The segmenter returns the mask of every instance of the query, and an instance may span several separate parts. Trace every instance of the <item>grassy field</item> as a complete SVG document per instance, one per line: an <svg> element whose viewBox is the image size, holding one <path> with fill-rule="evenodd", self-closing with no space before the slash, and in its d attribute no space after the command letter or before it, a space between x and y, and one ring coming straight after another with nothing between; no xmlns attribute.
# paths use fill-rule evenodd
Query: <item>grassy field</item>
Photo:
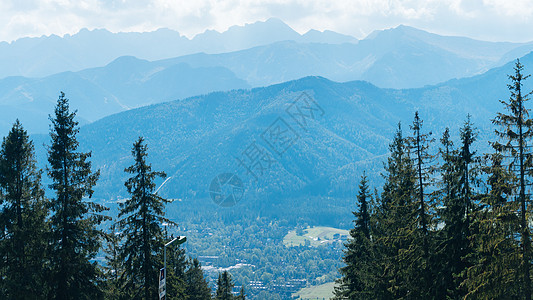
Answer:
<svg viewBox="0 0 533 300"><path fill-rule="evenodd" d="M285 246L289 247L294 246L305 245L307 240L311 246L317 246L322 245L326 243L330 243L340 241L343 236L345 238L349 235L348 230L339 229L330 227L311 227L303 230L303 235L297 235L296 230L292 230L284 237L283 242Z"/></svg>
<svg viewBox="0 0 533 300"><path fill-rule="evenodd" d="M300 297L296 299L307 300L316 300L329 299L333 297L334 282L331 282L320 285L304 288L291 296L296 297Z"/></svg>

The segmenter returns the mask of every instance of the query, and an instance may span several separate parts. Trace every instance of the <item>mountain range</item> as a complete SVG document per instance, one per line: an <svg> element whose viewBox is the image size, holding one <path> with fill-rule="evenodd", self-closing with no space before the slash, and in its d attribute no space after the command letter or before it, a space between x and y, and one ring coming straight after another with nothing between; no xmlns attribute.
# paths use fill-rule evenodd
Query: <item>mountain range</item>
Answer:
<svg viewBox="0 0 533 300"><path fill-rule="evenodd" d="M388 145L400 120L406 136L415 111L419 111L424 123L424 131L432 132L437 142L446 126L450 127L453 136L457 138L459 128L469 114L481 133L475 146L481 154L489 149L487 141L492 139L493 126L490 121L502 107L498 100L508 98L507 75L513 72L513 62L480 75L416 89L384 89L362 81L339 83L320 77L308 77L266 87L219 92L133 109L109 116L81 128L79 138L82 150L93 151L94 166L100 169L102 175L94 196L103 199L124 196L123 183L125 179L124 168L131 163L130 148L136 137L145 136L154 169L164 170L171 178L160 192L170 198L188 199L207 198L210 181L221 173L235 173L241 178L251 198L263 195L276 195L281 198L310 195L341 198L351 196L359 174L365 170L372 182L379 182L382 164L388 152ZM283 152L268 143L269 129L280 125L292 134L293 140ZM259 174L253 174L242 164L252 149L261 149L270 164ZM294 105L303 99L315 109L315 116L303 126L294 117ZM520 58L528 73L533 65L533 53ZM37 135L36 146L47 142L47 135ZM44 162L44 148L40 148L39 161ZM533 84L527 81L524 89L531 91ZM436 151L438 145L434 143L432 151Z"/></svg>
<svg viewBox="0 0 533 300"><path fill-rule="evenodd" d="M280 20L270 19L264 22L232 27L224 33L209 31L190 40L168 29L149 33L111 33L104 30L83 30L78 34L61 38L55 36L18 40L10 44L0 44L0 64L11 64L22 69L25 63L38 70L40 63L45 71L68 69L68 71L42 77L10 76L0 80L0 132L6 133L16 118L20 118L31 133L45 133L48 129L48 117L60 91L64 91L71 100L72 107L78 110L81 123L87 124L109 115L137 107L218 91L267 86L310 76L319 76L340 82L364 80L383 88L415 88L479 74L526 54L533 48L533 44L483 42L461 37L441 36L406 26L378 31L359 41L354 38L328 31L311 31L301 36ZM198 53L158 60L149 60L202 49L215 53L251 47L247 49L217 54ZM116 56L120 56L106 65L75 71L83 66L98 65ZM187 42L190 48L162 44ZM10 67L4 65L4 71L9 73ZM51 56L46 53L53 50L55 54ZM138 56L121 56L126 54Z"/></svg>
<svg viewBox="0 0 533 300"><path fill-rule="evenodd" d="M238 78L228 69L221 67L191 67L184 63L166 64L142 60L132 57L121 57L104 67L88 69L77 72L65 72L41 78L10 77L0 80L0 132L7 132L16 118L20 119L31 133L47 132L48 115L52 112L60 91L64 92L72 101L72 108L79 110L79 116L81 124L86 124L112 114L140 106L183 98L219 90L227 90L251 87L243 80Z"/></svg>
<svg viewBox="0 0 533 300"><path fill-rule="evenodd" d="M163 28L152 32L127 32L113 33L103 29L82 29L77 34L60 37L56 35L44 36L37 38L24 38L11 42L0 42L0 78L10 76L43 77L57 73L68 71L79 71L84 69L103 66L122 56L132 56L148 60L157 60L201 52L210 53L218 53L235 51L286 40L290 40L307 43L312 42L333 44L357 42L357 38L329 31L320 32L315 30L311 30L303 35L299 34L279 19L272 18L262 22L257 22L240 26L232 26L226 31L221 33L213 30L208 30L190 39L173 30Z"/></svg>

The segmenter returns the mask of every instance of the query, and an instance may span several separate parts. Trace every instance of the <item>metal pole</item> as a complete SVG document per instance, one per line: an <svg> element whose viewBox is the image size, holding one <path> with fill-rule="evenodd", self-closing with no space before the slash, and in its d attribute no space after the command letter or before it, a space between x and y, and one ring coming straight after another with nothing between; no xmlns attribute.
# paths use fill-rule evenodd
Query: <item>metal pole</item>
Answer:
<svg viewBox="0 0 533 300"><path fill-rule="evenodd" d="M164 273L165 283L166 281L167 276L166 261L166 244L164 247ZM166 290L166 287L165 288Z"/></svg>

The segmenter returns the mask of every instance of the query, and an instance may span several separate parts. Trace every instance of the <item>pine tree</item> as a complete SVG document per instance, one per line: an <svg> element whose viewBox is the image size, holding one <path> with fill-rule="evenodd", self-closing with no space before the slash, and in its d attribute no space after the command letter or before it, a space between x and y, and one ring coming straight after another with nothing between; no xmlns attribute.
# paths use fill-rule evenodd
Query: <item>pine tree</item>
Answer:
<svg viewBox="0 0 533 300"><path fill-rule="evenodd" d="M231 276L227 271L223 271L225 272L219 274L217 282L217 288L216 292L215 297L216 300L233 300L234 298L232 291L234 286Z"/></svg>
<svg viewBox="0 0 533 300"><path fill-rule="evenodd" d="M50 219L52 243L50 255L51 263L51 271L50 276L51 292L50 299L86 299L99 297L102 293L99 283L101 273L96 262L92 262L100 248L100 239L103 233L96 227L106 218L101 213L105 208L97 203L88 201L93 193L93 188L99 176L99 172L91 172L90 153L77 152L79 144L76 138L78 131L78 123L74 120L76 113L69 111L69 103L65 95L61 92L55 108L55 118L49 117L52 123L50 132L51 144L48 150L48 174L52 181L50 188L55 191L55 198L51 202L50 208L53 213Z"/></svg>
<svg viewBox="0 0 533 300"><path fill-rule="evenodd" d="M104 268L104 274L106 281L106 299L115 300L121 299L123 297L122 288L120 284L120 278L123 272L122 263L119 256L120 244L121 239L116 227L117 227L115 222L110 227L108 232L105 237L106 242L104 250L105 255L106 265Z"/></svg>
<svg viewBox="0 0 533 300"><path fill-rule="evenodd" d="M460 130L461 146L458 150L453 149L453 144L449 139L449 132L447 128L441 141L444 148L440 151L443 159L443 163L440 169L441 173L443 190L439 192L443 209L440 213L440 220L444 226L441 231L441 240L438 249L441 249L439 256L439 285L444 289L439 291L440 298L445 295L451 299L463 299L465 292L460 286L464 278L464 273L468 266L466 258L472 251L469 240L471 220L473 209L473 200L474 194L472 184L477 181L476 175L477 169L471 165L476 162L475 152L472 151L472 145L478 136L470 120L470 115L467 119Z"/></svg>
<svg viewBox="0 0 533 300"><path fill-rule="evenodd" d="M481 200L474 214L470 228L470 239L472 251L466 257L469 264L465 273L465 278L460 287L467 292L464 299L518 299L523 298L520 279L521 275L519 269L520 264L519 245L515 234L519 231L519 218L517 214L519 203L513 199L516 187L517 179L503 164L504 156L497 152L486 157L489 166L483 167L484 172L488 174L489 191Z"/></svg>
<svg viewBox="0 0 533 300"><path fill-rule="evenodd" d="M246 300L246 297L244 287L241 287L239 294L236 298L236 300Z"/></svg>
<svg viewBox="0 0 533 300"><path fill-rule="evenodd" d="M158 286L157 281L158 267L158 258L162 252L164 243L164 237L161 223L175 224L164 217L164 204L170 202L154 193L155 185L154 180L159 177L166 177L165 173L152 171L151 165L146 162L147 148L144 144L144 140L141 136L133 145L132 154L134 158L134 164L124 170L133 176L124 183L131 198L120 204L120 212L118 217L122 218L118 223L124 238L123 245L120 251L120 257L124 264L124 272L121 278L125 291L130 299L154 299L157 294Z"/></svg>
<svg viewBox="0 0 533 300"><path fill-rule="evenodd" d="M502 128L495 131L497 135L504 143L494 142L492 144L496 151L510 156L509 167L518 179L519 188L517 200L519 204L520 226L521 262L520 272L523 289L522 293L524 299L531 300L531 277L530 273L531 265L531 242L530 231L527 217L529 212L528 208L529 196L526 195L526 187L528 183L529 168L531 170L533 157L530 148L528 144L533 136L533 120L529 116L529 110L525 107L531 93L522 93L523 81L530 77L522 74L523 70L523 66L518 59L514 68L514 74L508 76L512 83L508 85L511 95L508 101L500 101L508 112L507 114L499 112L493 122Z"/></svg>
<svg viewBox="0 0 533 300"><path fill-rule="evenodd" d="M342 276L338 281L335 290L335 299L366 299L371 298L373 288L372 283L372 248L370 232L371 232L370 223L370 211L369 204L371 201L366 176L362 175L359 187L359 193L357 197L358 203L358 211L353 212L355 219L355 226L350 231L351 238L345 245L346 248L343 259L346 265L339 270Z"/></svg>
<svg viewBox="0 0 533 300"><path fill-rule="evenodd" d="M400 123L394 138L389 148L391 153L385 166L385 183L376 211L375 222L376 226L374 231L373 240L375 244L375 261L377 277L373 281L375 286L373 299L398 299L410 297L413 290L411 286L416 280L412 277L419 274L413 274L408 271L412 262L410 258L406 257L416 235L417 227L416 185L415 181L416 173L413 163L409 156L405 138L404 139L402 132Z"/></svg>
<svg viewBox="0 0 533 300"><path fill-rule="evenodd" d="M188 300L211 300L211 291L205 278L204 273L201 268L199 261L196 258L189 262L189 266L185 274L186 288L186 295L188 296Z"/></svg>
<svg viewBox="0 0 533 300"><path fill-rule="evenodd" d="M414 233L414 239L406 253L413 263L409 272L413 275L410 282L414 283L410 289L415 297L428 299L435 292L431 291L433 286L432 277L432 266L431 239L429 227L433 225L430 212L430 206L426 198L425 189L429 184L432 167L427 165L433 157L427 153L430 144L433 140L429 136L431 134L424 134L421 132L423 123L417 110L411 128L413 135L408 140L410 155L416 170L415 174L416 212L417 229Z"/></svg>
<svg viewBox="0 0 533 300"><path fill-rule="evenodd" d="M458 228L462 228L463 222L463 214L461 213L459 197L459 179L460 175L458 169L458 150L454 149L454 145L450 137L449 128L446 128L440 141L441 145L439 152L441 159L441 163L438 169L441 179L438 183L438 189L433 192L433 196L440 205L438 212L439 223L443 225L437 236L436 247L436 259L437 279L435 280L436 298L446 298L450 291L455 289L456 283L453 275L456 270L456 265L462 256L462 252L457 250L456 244L462 244L463 240L463 236Z"/></svg>
<svg viewBox="0 0 533 300"><path fill-rule="evenodd" d="M171 299L190 300L190 295L186 291L186 280L185 276L187 265L187 258L185 254L185 250L178 246L174 247L170 246L167 249L167 272L166 278L167 289L166 294L167 294L166 298ZM166 240L172 240L173 238L171 235L170 239L167 238Z"/></svg>
<svg viewBox="0 0 533 300"><path fill-rule="evenodd" d="M21 123L17 120L8 135L3 140L0 152L0 222L3 234L0 238L0 251L2 255L1 283L2 299L21 299L44 298L46 289L45 280L46 269L45 254L47 242L48 225L45 219L48 213L41 184L41 171L37 169L34 154L34 147Z"/></svg>

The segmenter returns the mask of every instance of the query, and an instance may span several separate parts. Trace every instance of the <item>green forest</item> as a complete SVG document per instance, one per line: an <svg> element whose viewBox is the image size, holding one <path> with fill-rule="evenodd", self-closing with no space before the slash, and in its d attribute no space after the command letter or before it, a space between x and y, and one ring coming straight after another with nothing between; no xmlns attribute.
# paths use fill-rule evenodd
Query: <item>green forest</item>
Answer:
<svg viewBox="0 0 533 300"><path fill-rule="evenodd" d="M100 228L102 222L111 220L105 213L109 208L90 200L100 172L91 169L90 153L79 152L76 136L79 130L75 112L70 112L68 99L61 92L51 122L47 174L52 182L48 188L54 191L55 197L47 200L41 181L43 171L37 169L34 154L34 145L18 120L3 140L0 152L1 221L2 233L0 240L0 299L155 299L160 296L158 275L163 265L163 245L171 238L161 224L176 225L164 216L164 205L169 202L155 193L155 178L165 176L164 172L153 171L147 161L147 147L142 137L134 142L131 152L134 163L124 171L132 176L124 183L131 198L119 204L120 212L108 232ZM188 258L183 249L169 247L165 292L171 295L168 299L212 299L212 294L198 260ZM222 272L219 277L214 299L245 299L244 289L235 298L232 291L234 285L231 276L226 272ZM105 261L100 264L95 258L101 249L105 254Z"/></svg>
<svg viewBox="0 0 533 300"><path fill-rule="evenodd" d="M448 128L439 137L423 125L422 115L415 111L413 122L406 128L400 123L389 147L390 153L384 166L382 186L370 186L365 174L353 174L361 177L354 205L346 206L346 210L354 209L352 227L345 245L315 246L308 244L289 246L270 241L282 240L291 226L296 224L295 235L302 236L307 225L294 220L271 220L261 217L236 225L219 224L230 243L203 235L202 221L185 223L199 234L187 237L201 239L215 249L231 245L220 257L228 267L242 261L262 269L260 277L246 267L232 275L232 270L219 272L215 282L209 282L193 246L187 254L182 246L164 245L173 239L180 221L165 217L165 208L171 201L157 194L156 181L166 177L165 172L154 170L148 161L149 149L143 136L132 142L130 164L124 171L129 176L123 185L129 196L112 209L91 198L101 173L91 165L91 153L78 150L79 124L64 93L60 93L54 112L51 116L46 169L37 168L35 147L23 125L18 120L3 140L0 151L0 243L0 299L157 299L164 294L166 299L246 299L252 297L265 300L267 291L255 291L252 286L258 280L272 289L280 288L282 282L320 284L335 280L334 299L532 299L531 273L532 252L530 232L530 180L533 169L533 123L528 106L530 92L522 91L523 83L530 75L523 74L523 66L518 60L508 82L510 95L492 121L495 132L491 153L478 153L476 144L479 132L467 115L455 142ZM159 277L165 261L166 248L166 286L161 289ZM287 273L280 266L288 263L302 266ZM263 251L247 251L256 242ZM280 292L276 299L289 298L291 293ZM46 175L50 183L46 188L42 177ZM51 191L51 197L44 196L47 189Z"/></svg>
<svg viewBox="0 0 533 300"><path fill-rule="evenodd" d="M423 128L421 120L417 112L406 136L400 124L390 146L390 156L385 165L383 174L385 181L381 193L372 193L365 176L361 177L357 199L357 209L354 213L355 225L350 232L351 240L347 243L343 259L346 265L340 268L341 276L335 288L335 299L531 299L531 253L529 189L533 158L531 148L533 125L527 105L529 93L522 91L523 81L529 77L523 74L523 66L517 61L509 84L510 98L506 101L501 101L503 108L492 120L497 140L490 142L493 152L479 155L474 148L478 132L468 116L460 130L460 140L455 143L450 139L450 133L447 129L438 140ZM438 155L431 155L428 150L435 142L439 145Z"/></svg>

